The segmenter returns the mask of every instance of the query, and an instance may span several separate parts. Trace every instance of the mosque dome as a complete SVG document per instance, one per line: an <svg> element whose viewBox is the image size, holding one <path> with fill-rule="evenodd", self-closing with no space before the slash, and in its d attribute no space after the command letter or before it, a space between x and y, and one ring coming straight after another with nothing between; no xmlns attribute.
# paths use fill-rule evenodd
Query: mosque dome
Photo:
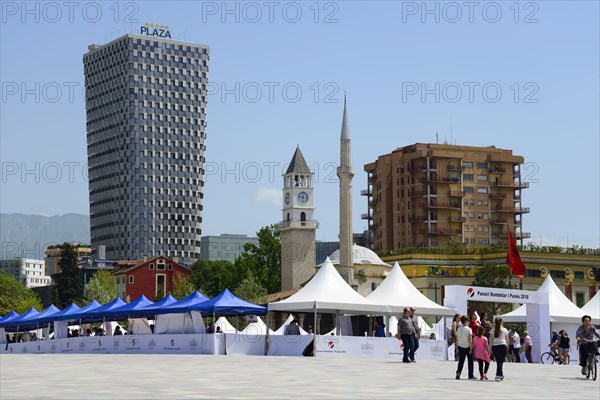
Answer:
<svg viewBox="0 0 600 400"><path fill-rule="evenodd" d="M355 244L353 246L353 265L358 265L362 264L369 265L375 265L390 266L390 265L382 261L377 254L373 251L365 247L359 246ZM340 261L339 248L329 256L331 262L335 265L339 265Z"/></svg>

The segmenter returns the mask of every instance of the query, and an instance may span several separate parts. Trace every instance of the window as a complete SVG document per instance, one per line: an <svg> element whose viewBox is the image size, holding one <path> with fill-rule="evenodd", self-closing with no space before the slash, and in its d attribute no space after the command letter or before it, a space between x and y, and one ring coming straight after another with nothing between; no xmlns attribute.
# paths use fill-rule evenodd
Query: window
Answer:
<svg viewBox="0 0 600 400"><path fill-rule="evenodd" d="M477 165L478 168L483 169L487 169L488 167L487 163L478 162Z"/></svg>
<svg viewBox="0 0 600 400"><path fill-rule="evenodd" d="M149 270L154 270L154 265L155 264L151 263L149 265Z"/></svg>
<svg viewBox="0 0 600 400"><path fill-rule="evenodd" d="M483 228L484 232L488 232L488 226L484 226Z"/></svg>
<svg viewBox="0 0 600 400"><path fill-rule="evenodd" d="M477 191L479 194L486 194L488 193L488 189L486 188L478 188Z"/></svg>
<svg viewBox="0 0 600 400"><path fill-rule="evenodd" d="M550 273L551 277L556 278L565 278L565 272L562 270L550 270Z"/></svg>
<svg viewBox="0 0 600 400"><path fill-rule="evenodd" d="M487 181L487 176L483 175L478 175L477 178L478 181Z"/></svg>
<svg viewBox="0 0 600 400"><path fill-rule="evenodd" d="M168 270L172 270L173 268L172 264L168 264Z"/></svg>
<svg viewBox="0 0 600 400"><path fill-rule="evenodd" d="M469 230L471 231L469 232L474 232L474 225L470 225Z"/></svg>
<svg viewBox="0 0 600 400"><path fill-rule="evenodd" d="M483 227L482 226L478 226L477 228L478 232L482 232L483 231Z"/></svg>
<svg viewBox="0 0 600 400"><path fill-rule="evenodd" d="M134 277L133 275L129 275L129 284L133 284L134 282Z"/></svg>
<svg viewBox="0 0 600 400"><path fill-rule="evenodd" d="M479 213L478 214L477 218L479 219L483 219L483 214Z"/></svg>
<svg viewBox="0 0 600 400"><path fill-rule="evenodd" d="M477 204L478 206L482 206L482 201L480 200L478 200Z"/></svg>
<svg viewBox="0 0 600 400"><path fill-rule="evenodd" d="M464 167L468 168L472 168L473 167L473 163L471 162L464 162Z"/></svg>
<svg viewBox="0 0 600 400"><path fill-rule="evenodd" d="M157 298L164 298L166 292L165 275L159 274L160 275L156 275L156 288L155 292Z"/></svg>
<svg viewBox="0 0 600 400"><path fill-rule="evenodd" d="M473 193L473 187L465 187L464 186L463 191L466 193Z"/></svg>
<svg viewBox="0 0 600 400"><path fill-rule="evenodd" d="M468 225L464 225L464 231L467 232L468 232Z"/></svg>
<svg viewBox="0 0 600 400"><path fill-rule="evenodd" d="M160 260L157 264L157 270L164 270L165 268L164 260L161 264Z"/></svg>
<svg viewBox="0 0 600 400"><path fill-rule="evenodd" d="M468 206L468 200L465 199L463 202L464 205L467 206Z"/></svg>
<svg viewBox="0 0 600 400"><path fill-rule="evenodd" d="M583 307L584 303L585 305L584 297L584 293L582 292L576 292L576 296L575 294L576 299L576 303L577 307Z"/></svg>
<svg viewBox="0 0 600 400"><path fill-rule="evenodd" d="M473 179L473 174L463 174L463 180L468 181L472 181Z"/></svg>
<svg viewBox="0 0 600 400"><path fill-rule="evenodd" d="M583 280L584 278L584 272L582 271L575 271L574 274L574 279L579 279Z"/></svg>
<svg viewBox="0 0 600 400"><path fill-rule="evenodd" d="M474 218L474 212L470 212L469 215L470 218Z"/></svg>

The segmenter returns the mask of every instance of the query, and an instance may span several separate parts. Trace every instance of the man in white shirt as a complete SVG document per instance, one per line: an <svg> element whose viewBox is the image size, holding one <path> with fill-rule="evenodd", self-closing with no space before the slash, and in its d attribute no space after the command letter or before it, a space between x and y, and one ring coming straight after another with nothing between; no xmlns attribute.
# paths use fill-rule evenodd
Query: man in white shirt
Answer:
<svg viewBox="0 0 600 400"><path fill-rule="evenodd" d="M456 374L456 379L459 380L462 371L465 359L466 358L468 362L468 379L477 379L474 375L473 346L472 332L470 327L468 326L469 318L463 315L461 318L461 324L457 329L457 339L456 343L458 350L459 359Z"/></svg>
<svg viewBox="0 0 600 400"><path fill-rule="evenodd" d="M510 334L513 344L513 354L515 361L515 362L520 363L520 349L521 345L520 341L520 337L515 328L512 328Z"/></svg>

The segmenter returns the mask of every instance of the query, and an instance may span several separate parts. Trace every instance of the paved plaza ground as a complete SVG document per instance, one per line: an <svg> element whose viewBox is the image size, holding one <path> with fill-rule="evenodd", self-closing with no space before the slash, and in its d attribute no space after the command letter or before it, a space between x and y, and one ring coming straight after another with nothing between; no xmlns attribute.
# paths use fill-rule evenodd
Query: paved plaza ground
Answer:
<svg viewBox="0 0 600 400"><path fill-rule="evenodd" d="M418 361L414 364L403 364L397 361L373 359L327 359L323 358L181 355L60 355L19 355L0 355L0 396L2 400L15 398L70 399L90 399L207 398L270 398L285 399L356 398L366 399L379 398L465 399L486 392L488 399L599 399L600 381L585 380L577 366L525 364L505 364L505 382L467 381L466 368L460 381L454 379L456 363L448 361ZM493 362L489 374L493 379L495 367Z"/></svg>

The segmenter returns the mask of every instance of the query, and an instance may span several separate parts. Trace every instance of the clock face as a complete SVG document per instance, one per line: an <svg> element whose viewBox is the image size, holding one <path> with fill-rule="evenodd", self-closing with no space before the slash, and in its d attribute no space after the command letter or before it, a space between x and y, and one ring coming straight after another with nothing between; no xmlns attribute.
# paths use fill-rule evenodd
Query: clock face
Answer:
<svg viewBox="0 0 600 400"><path fill-rule="evenodd" d="M285 198L285 203L288 204L290 203L291 198L290 193L286 193Z"/></svg>
<svg viewBox="0 0 600 400"><path fill-rule="evenodd" d="M307 193L305 192L300 192L298 195L298 199L300 203L305 203L307 202L309 197Z"/></svg>

